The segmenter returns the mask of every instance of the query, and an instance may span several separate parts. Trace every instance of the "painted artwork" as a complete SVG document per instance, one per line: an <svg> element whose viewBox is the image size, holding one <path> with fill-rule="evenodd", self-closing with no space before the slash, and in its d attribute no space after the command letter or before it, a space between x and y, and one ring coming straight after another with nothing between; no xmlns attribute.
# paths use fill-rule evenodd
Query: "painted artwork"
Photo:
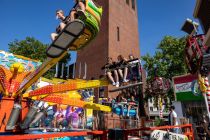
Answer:
<svg viewBox="0 0 210 140"><path fill-rule="evenodd" d="M3 51L0 50L0 65L1 65L6 68L9 69L12 64L16 62L18 62L22 64L23 64L24 67L26 71L34 71L37 67L41 65L41 62L34 60L24 57L12 54L13 53L10 53Z"/></svg>

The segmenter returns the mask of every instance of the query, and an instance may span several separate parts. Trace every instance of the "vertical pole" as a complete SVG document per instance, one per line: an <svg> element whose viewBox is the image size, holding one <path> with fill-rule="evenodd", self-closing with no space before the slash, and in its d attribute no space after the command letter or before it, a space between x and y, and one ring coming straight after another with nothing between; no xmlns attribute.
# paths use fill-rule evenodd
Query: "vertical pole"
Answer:
<svg viewBox="0 0 210 140"><path fill-rule="evenodd" d="M80 61L79 70L79 79L81 75L81 63Z"/></svg>
<svg viewBox="0 0 210 140"><path fill-rule="evenodd" d="M75 70L76 72L76 63L74 63L73 66L73 71L72 78L74 79L76 77L75 72L76 74Z"/></svg>
<svg viewBox="0 0 210 140"><path fill-rule="evenodd" d="M124 133L123 140L128 140L128 130L124 130Z"/></svg>
<svg viewBox="0 0 210 140"><path fill-rule="evenodd" d="M63 78L64 76L64 63L62 63L61 75L60 78Z"/></svg>
<svg viewBox="0 0 210 140"><path fill-rule="evenodd" d="M85 119L84 126L86 129L87 123L87 113L85 108L84 110L84 117Z"/></svg>
<svg viewBox="0 0 210 140"><path fill-rule="evenodd" d="M207 89L206 93L203 94L204 96L205 101L207 109L207 111L209 119L210 121L210 88L208 78L207 76L204 80L204 83L207 88Z"/></svg>
<svg viewBox="0 0 210 140"><path fill-rule="evenodd" d="M54 77L58 77L59 64L59 62L57 62L56 67L56 72Z"/></svg>
<svg viewBox="0 0 210 140"><path fill-rule="evenodd" d="M69 79L70 76L69 73L70 75L69 70L70 65L68 65L67 68L67 74L66 78Z"/></svg>
<svg viewBox="0 0 210 140"><path fill-rule="evenodd" d="M104 133L100 136L100 140L107 140L107 132L105 131L102 132Z"/></svg>
<svg viewBox="0 0 210 140"><path fill-rule="evenodd" d="M85 61L85 66L83 79L86 79L87 77L87 65Z"/></svg>
<svg viewBox="0 0 210 140"><path fill-rule="evenodd" d="M144 102L143 98L144 100L143 93L143 85L138 85L140 86L137 86L136 90L138 91L136 91L139 95L139 104L138 109L139 107L139 112L138 112L141 117L145 117L146 115L145 109L144 106ZM137 62L138 72L138 79L137 77L138 82L142 82L142 75L141 60L138 64Z"/></svg>

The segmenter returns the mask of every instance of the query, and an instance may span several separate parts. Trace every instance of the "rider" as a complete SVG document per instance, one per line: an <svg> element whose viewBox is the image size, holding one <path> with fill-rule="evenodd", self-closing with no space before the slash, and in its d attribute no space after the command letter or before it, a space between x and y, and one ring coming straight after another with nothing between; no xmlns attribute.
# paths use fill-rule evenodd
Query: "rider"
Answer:
<svg viewBox="0 0 210 140"><path fill-rule="evenodd" d="M130 80L127 80L128 67L127 66L127 59L121 55L120 54L117 58L118 62L117 63L117 69L120 76L121 79L122 77L123 82L127 82Z"/></svg>
<svg viewBox="0 0 210 140"><path fill-rule="evenodd" d="M85 13L85 2L87 1L83 0L74 0L76 4L75 5L71 11L70 14L70 20L73 21L75 19L76 15L77 15L83 18L84 20L86 18Z"/></svg>
<svg viewBox="0 0 210 140"><path fill-rule="evenodd" d="M52 33L51 36L52 41L54 41L60 32L63 30L67 23L69 23L69 18L65 16L63 10L56 10L56 18L60 20L61 21L59 25L56 29L56 33Z"/></svg>
<svg viewBox="0 0 210 140"><path fill-rule="evenodd" d="M115 63L110 56L109 58L108 56L107 60L107 64L106 62L105 66L104 66L100 69L105 69L105 72L108 78L112 83L113 86L119 87L119 79L117 71L115 68ZM115 80L112 75L114 74Z"/></svg>
<svg viewBox="0 0 210 140"><path fill-rule="evenodd" d="M128 67L130 75L130 79L135 81L136 80L140 80L141 74L140 72L141 68L139 62L141 61L137 58L136 58L131 54L130 53L129 58ZM136 63L137 62L139 63Z"/></svg>
<svg viewBox="0 0 210 140"><path fill-rule="evenodd" d="M132 107L136 109L136 117L138 120L138 102L134 100L136 99L134 97L132 94L130 98L128 101L128 106L127 117L129 117L129 114L130 110Z"/></svg>

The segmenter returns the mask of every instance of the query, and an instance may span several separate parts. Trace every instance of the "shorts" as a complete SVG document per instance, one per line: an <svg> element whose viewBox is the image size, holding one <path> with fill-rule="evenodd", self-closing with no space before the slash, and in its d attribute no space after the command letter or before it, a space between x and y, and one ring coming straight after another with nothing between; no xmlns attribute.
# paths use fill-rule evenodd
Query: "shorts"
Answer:
<svg viewBox="0 0 210 140"><path fill-rule="evenodd" d="M105 73L110 72L113 74L114 74L114 70L116 69L111 69L107 68L109 69L105 69Z"/></svg>

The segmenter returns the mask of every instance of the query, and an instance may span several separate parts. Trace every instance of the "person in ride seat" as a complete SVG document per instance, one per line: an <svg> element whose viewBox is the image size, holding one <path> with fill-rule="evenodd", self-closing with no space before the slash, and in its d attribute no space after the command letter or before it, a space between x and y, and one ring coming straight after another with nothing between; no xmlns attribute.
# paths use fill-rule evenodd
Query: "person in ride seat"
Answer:
<svg viewBox="0 0 210 140"><path fill-rule="evenodd" d="M54 128L60 127L61 129L62 125L62 124L65 118L66 111L61 108L60 107L54 115Z"/></svg>
<svg viewBox="0 0 210 140"><path fill-rule="evenodd" d="M85 6L85 2L87 1L83 0L73 0L75 1L75 5L71 11L70 14L70 21L76 20L74 19L78 16L82 18L83 19L85 19L86 18L85 13L85 8L86 10Z"/></svg>
<svg viewBox="0 0 210 140"><path fill-rule="evenodd" d="M66 25L67 24L69 23L69 18L65 16L63 10L56 10L56 18L60 20L61 21L59 25L56 29L56 33L51 33L51 37L52 41L54 41L58 35L60 32L61 34L61 32L64 28Z"/></svg>
<svg viewBox="0 0 210 140"><path fill-rule="evenodd" d="M116 98L116 100L112 100L112 108L115 109L113 108L118 108L118 106L121 110L122 114L120 114L120 118L124 117L125 115L124 110L126 103L127 105L127 101L122 95L118 95Z"/></svg>
<svg viewBox="0 0 210 140"><path fill-rule="evenodd" d="M134 57L133 54L130 54L129 56L128 69L130 74L129 75L130 79L134 81L139 80L140 80L141 75L140 71L141 69L140 64L140 60L139 59Z"/></svg>
<svg viewBox="0 0 210 140"><path fill-rule="evenodd" d="M127 117L129 117L129 113L131 108L134 108L136 111L136 117L138 120L138 102L134 100L136 99L134 97L132 94L129 100L128 98L128 106Z"/></svg>
<svg viewBox="0 0 210 140"><path fill-rule="evenodd" d="M123 82L127 82L130 80L127 80L128 69L127 64L127 59L121 55L120 54L117 58L118 62L117 63L117 70L119 74L121 79L122 79Z"/></svg>
<svg viewBox="0 0 210 140"><path fill-rule="evenodd" d="M113 86L119 87L119 79L117 71L115 68L116 67L115 62L111 59L113 58L109 57L107 59L107 63L100 69L105 69L105 72L108 78L112 83ZM113 76L114 74L114 78Z"/></svg>

